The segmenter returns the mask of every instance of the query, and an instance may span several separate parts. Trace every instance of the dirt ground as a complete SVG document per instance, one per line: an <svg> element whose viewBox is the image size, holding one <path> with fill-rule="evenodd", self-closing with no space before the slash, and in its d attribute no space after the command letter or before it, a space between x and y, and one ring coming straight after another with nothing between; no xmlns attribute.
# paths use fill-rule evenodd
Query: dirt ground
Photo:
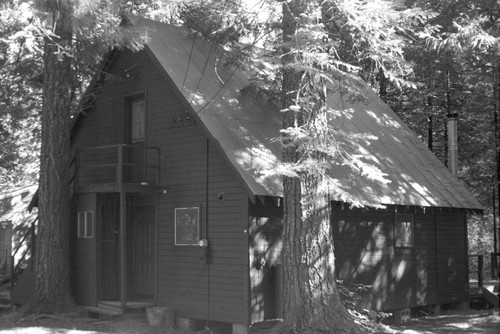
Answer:
<svg viewBox="0 0 500 334"><path fill-rule="evenodd" d="M82 313L55 316L43 315L23 317L16 313L4 313L0 317L0 334L119 334L147 334L174 333L163 328L163 330L150 327L145 321L133 320L114 321L88 318ZM500 333L500 315L497 308L495 312L484 310L475 310L449 311L437 316L424 317L411 320L400 326L384 326L380 328L382 334L431 334L452 333L456 334L495 333Z"/></svg>
<svg viewBox="0 0 500 334"><path fill-rule="evenodd" d="M460 310L446 311L437 316L431 316L412 319L400 326L387 326L386 333L403 334L439 334L443 333L466 334L486 333L496 334L500 333L500 315L497 308L496 311L480 310Z"/></svg>

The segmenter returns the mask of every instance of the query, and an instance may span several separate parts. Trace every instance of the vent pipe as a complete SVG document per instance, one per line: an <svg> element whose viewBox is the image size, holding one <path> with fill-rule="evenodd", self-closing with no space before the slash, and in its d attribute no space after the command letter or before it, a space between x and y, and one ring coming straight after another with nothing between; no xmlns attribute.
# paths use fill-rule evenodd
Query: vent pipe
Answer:
<svg viewBox="0 0 500 334"><path fill-rule="evenodd" d="M448 167L451 173L456 176L458 169L458 135L457 128L458 118L458 114L454 113L451 113L447 115L448 152Z"/></svg>

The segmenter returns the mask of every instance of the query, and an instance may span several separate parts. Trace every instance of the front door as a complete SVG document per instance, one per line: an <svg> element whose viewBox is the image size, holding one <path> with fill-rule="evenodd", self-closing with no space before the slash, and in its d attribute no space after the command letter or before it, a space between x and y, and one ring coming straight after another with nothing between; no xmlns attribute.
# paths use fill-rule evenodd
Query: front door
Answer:
<svg viewBox="0 0 500 334"><path fill-rule="evenodd" d="M130 216L130 222L128 231L129 239L129 258L128 262L129 282L129 291L131 299L149 299L154 298L155 292L156 258L156 246L155 233L156 209L155 205L149 204L133 204Z"/></svg>

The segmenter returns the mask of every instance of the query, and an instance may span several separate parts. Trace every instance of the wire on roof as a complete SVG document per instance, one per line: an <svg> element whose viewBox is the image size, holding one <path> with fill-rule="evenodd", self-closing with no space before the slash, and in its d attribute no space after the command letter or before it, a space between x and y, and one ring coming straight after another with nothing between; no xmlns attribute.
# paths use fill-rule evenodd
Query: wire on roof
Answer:
<svg viewBox="0 0 500 334"><path fill-rule="evenodd" d="M200 77L196 86L195 91L197 91L202 80L204 76L204 74L208 65L209 60L212 53L215 42L214 44L212 41L211 46L209 52L209 53L206 60ZM227 9L228 0L225 0L223 10L222 8L221 14L219 20L219 30L222 25L222 21L226 13Z"/></svg>
<svg viewBox="0 0 500 334"><path fill-rule="evenodd" d="M189 57L187 67L185 73L181 90L182 91L184 90L185 84L189 69L192 57L192 55L196 39L196 36L194 36L191 48L189 55Z"/></svg>
<svg viewBox="0 0 500 334"><path fill-rule="evenodd" d="M239 61L228 78L221 86L218 91L214 94L210 100L197 111L196 110L196 114L198 114L206 108L220 93L225 87L226 85L231 79L235 73L239 68L241 64ZM266 35L267 34L263 34L263 35L254 37L256 38L254 40L251 45L250 43L250 48L254 47L258 41ZM265 21L268 22L274 12L274 10ZM209 58L208 56L207 61L207 63ZM201 77L200 80L201 82Z"/></svg>

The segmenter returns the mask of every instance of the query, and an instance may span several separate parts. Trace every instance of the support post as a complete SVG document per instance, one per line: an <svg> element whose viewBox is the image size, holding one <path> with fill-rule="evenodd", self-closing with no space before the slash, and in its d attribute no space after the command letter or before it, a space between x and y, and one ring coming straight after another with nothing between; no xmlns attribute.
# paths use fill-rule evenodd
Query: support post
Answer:
<svg viewBox="0 0 500 334"><path fill-rule="evenodd" d="M458 168L458 149L457 144L458 140L457 127L457 123L458 117L456 113L454 114L448 114L447 135L448 133L448 167L450 171L453 175L457 176Z"/></svg>
<svg viewBox="0 0 500 334"><path fill-rule="evenodd" d="M124 159L123 146L119 146L118 149L118 162L116 168L117 168L116 173L116 184L119 189L120 192L123 180L123 161Z"/></svg>
<svg viewBox="0 0 500 334"><path fill-rule="evenodd" d="M481 288L483 287L483 255L478 255L478 287Z"/></svg>
<svg viewBox="0 0 500 334"><path fill-rule="evenodd" d="M126 234L126 194L122 189L120 192L120 301L122 309L125 309L127 305L127 263Z"/></svg>

